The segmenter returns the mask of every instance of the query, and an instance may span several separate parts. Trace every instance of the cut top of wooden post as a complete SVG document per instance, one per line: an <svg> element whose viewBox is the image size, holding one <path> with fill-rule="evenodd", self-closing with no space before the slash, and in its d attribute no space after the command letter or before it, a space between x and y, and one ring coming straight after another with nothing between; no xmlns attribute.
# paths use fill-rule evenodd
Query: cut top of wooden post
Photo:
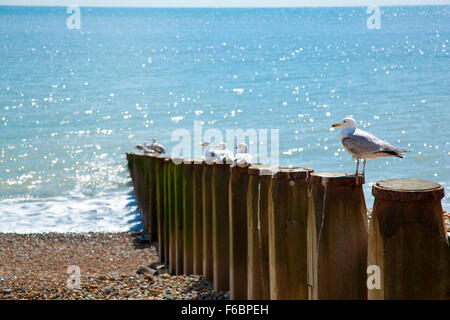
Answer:
<svg viewBox="0 0 450 320"><path fill-rule="evenodd" d="M362 185L364 181L364 177L360 175L357 177L354 175L350 175L346 173L342 172L313 172L309 178L309 182L313 184L319 184L325 186L351 186Z"/></svg>
<svg viewBox="0 0 450 320"><path fill-rule="evenodd" d="M157 155L156 158L159 159L165 160L167 157L163 155L159 154L161 155Z"/></svg>
<svg viewBox="0 0 450 320"><path fill-rule="evenodd" d="M171 157L170 160L171 160L173 164L178 165L182 164L183 163L185 159L181 157Z"/></svg>
<svg viewBox="0 0 450 320"><path fill-rule="evenodd" d="M221 167L221 168L225 167L229 167L232 165L227 163L213 162L213 166L217 167Z"/></svg>
<svg viewBox="0 0 450 320"><path fill-rule="evenodd" d="M248 173L249 167L250 166L243 166L231 165L230 168L230 173L233 173L244 174Z"/></svg>
<svg viewBox="0 0 450 320"><path fill-rule="evenodd" d="M200 165L204 164L204 160L203 159L195 158L193 160L192 158L192 163L195 164Z"/></svg>
<svg viewBox="0 0 450 320"><path fill-rule="evenodd" d="M283 179L290 180L303 179L307 179L310 174L314 171L313 169L305 167L285 167L281 166L273 170L273 179Z"/></svg>
<svg viewBox="0 0 450 320"><path fill-rule="evenodd" d="M372 193L376 198L393 201L440 201L444 196L444 189L442 185L431 181L414 179L392 179L388 180L382 180L373 185Z"/></svg>
<svg viewBox="0 0 450 320"><path fill-rule="evenodd" d="M273 174L273 167L266 165L258 164L254 164L249 167L248 168L248 173L249 175L260 176L272 176Z"/></svg>

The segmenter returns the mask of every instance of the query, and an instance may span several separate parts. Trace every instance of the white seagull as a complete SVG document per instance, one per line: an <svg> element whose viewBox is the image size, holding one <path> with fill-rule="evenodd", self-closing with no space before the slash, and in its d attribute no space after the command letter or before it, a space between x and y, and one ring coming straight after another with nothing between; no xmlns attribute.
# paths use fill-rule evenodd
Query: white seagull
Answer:
<svg viewBox="0 0 450 320"><path fill-rule="evenodd" d="M232 163L234 158L233 152L229 151L231 150L226 149L226 145L224 142L220 142L216 147L217 159L218 162L223 163L224 161L227 163Z"/></svg>
<svg viewBox="0 0 450 320"><path fill-rule="evenodd" d="M165 153L165 149L161 144L157 143L155 138L153 138L152 145L148 146L148 149L156 153L160 154ZM146 145L145 142L144 145Z"/></svg>
<svg viewBox="0 0 450 320"><path fill-rule="evenodd" d="M215 150L211 148L210 142L206 141L200 144L200 145L204 147L205 149L204 156L203 154L203 159L208 163L212 162L213 160L217 159L217 155Z"/></svg>
<svg viewBox="0 0 450 320"><path fill-rule="evenodd" d="M380 157L397 156L395 157L404 158L403 153L411 150L399 149L365 131L358 129L356 121L352 118L345 118L338 123L333 124L332 127L342 127L339 136L343 146L352 156L352 158L357 160L356 175L358 177L359 160L364 158L363 165L363 177L365 177L365 171L366 159L368 158L372 159Z"/></svg>
<svg viewBox="0 0 450 320"><path fill-rule="evenodd" d="M152 152L149 148L149 147L146 143L145 141L143 145L138 144L134 147L136 147L136 149L143 151L146 155L146 153L150 153Z"/></svg>
<svg viewBox="0 0 450 320"><path fill-rule="evenodd" d="M238 152L235 156L234 162L239 165L251 164L252 162L252 156L249 152L248 154L248 148L247 144L243 143L241 143L235 148L239 151Z"/></svg>

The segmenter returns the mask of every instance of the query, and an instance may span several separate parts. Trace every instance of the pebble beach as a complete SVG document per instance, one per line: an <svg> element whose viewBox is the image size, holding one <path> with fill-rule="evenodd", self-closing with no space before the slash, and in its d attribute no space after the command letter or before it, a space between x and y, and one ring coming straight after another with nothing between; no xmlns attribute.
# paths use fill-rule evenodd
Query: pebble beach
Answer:
<svg viewBox="0 0 450 320"><path fill-rule="evenodd" d="M124 232L122 233L44 233L26 234L0 233L0 299L49 300L129 300L152 299L161 300L190 299L194 300L215 299L228 299L227 293L214 291L211 283L199 275L181 276L168 275L164 266L158 266L158 257L156 247L152 244L141 240L141 234L136 232ZM72 273L67 273L69 266L79 266L80 278L79 289L69 279Z"/></svg>

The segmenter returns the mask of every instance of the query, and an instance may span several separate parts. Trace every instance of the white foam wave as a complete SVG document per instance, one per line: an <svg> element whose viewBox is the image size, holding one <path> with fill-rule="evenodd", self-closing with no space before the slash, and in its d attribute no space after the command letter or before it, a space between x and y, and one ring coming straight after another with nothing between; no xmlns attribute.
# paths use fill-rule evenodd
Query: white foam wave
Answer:
<svg viewBox="0 0 450 320"><path fill-rule="evenodd" d="M94 198L86 196L68 197L36 198L23 198L7 199L0 201L0 232L11 233L33 233L56 232L120 232L132 230L140 230L142 225L139 213L137 211L136 202L133 196L129 196L131 189L126 192L121 191L116 193L99 195Z"/></svg>

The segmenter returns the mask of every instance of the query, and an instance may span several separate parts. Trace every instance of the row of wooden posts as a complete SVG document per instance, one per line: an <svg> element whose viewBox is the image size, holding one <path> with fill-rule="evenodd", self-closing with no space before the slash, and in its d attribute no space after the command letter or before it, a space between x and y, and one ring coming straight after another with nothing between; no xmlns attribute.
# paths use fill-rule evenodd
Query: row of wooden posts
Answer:
<svg viewBox="0 0 450 320"><path fill-rule="evenodd" d="M230 291L230 299L450 299L450 248L441 203L444 193L443 187L433 182L412 179L381 181L373 185L374 204L372 212L368 218L363 190L363 178L336 172L318 172L302 167L280 167L275 170L263 165L241 167L218 163L208 164L201 160L173 159L161 156L153 156L129 153L127 160L145 230L153 241L158 243L160 262L168 265L171 274L198 274L213 282L216 291Z"/></svg>

